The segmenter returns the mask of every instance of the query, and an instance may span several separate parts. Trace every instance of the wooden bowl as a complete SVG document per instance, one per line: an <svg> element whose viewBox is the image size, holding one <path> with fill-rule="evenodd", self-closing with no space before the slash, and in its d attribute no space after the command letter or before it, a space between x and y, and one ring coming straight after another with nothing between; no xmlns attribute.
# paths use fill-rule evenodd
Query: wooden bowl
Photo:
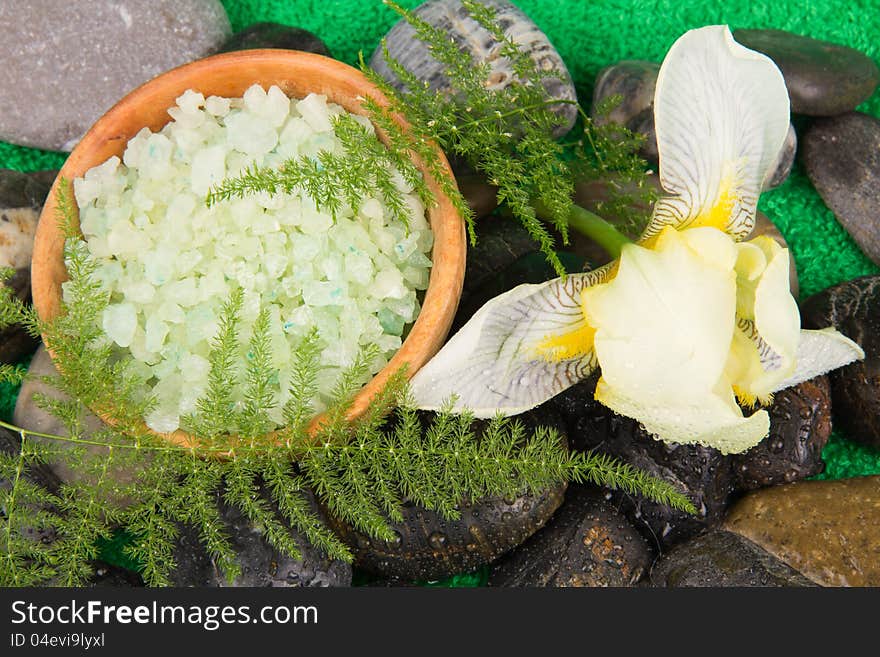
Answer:
<svg viewBox="0 0 880 657"><path fill-rule="evenodd" d="M301 98L312 92L322 94L351 113L366 114L361 104L361 98L371 97L387 106L387 101L376 87L358 70L326 57L297 51L264 49L220 54L179 67L157 77L133 91L100 118L74 149L65 163L45 203L36 234L31 268L33 304L42 320L51 320L61 312L61 284L68 278L63 259L64 239L58 223L58 188L63 178L72 187L72 180L114 155L121 157L128 142L143 126L158 132L170 119L167 110L185 90L193 89L207 96L240 97L251 84L278 85L288 96ZM423 173L438 203L426 212L434 235L433 264L421 311L400 349L387 365L356 396L349 417L361 416L392 374L406 363L410 377L435 354L445 339L456 311L463 283L466 247L463 220L430 176L423 162L414 157L414 161ZM171 441L188 447L193 445L192 436L180 430L162 436ZM435 158L448 174L452 174L444 154L436 148ZM397 116L398 123L406 128L406 122ZM319 416L312 424L313 430L321 420Z"/></svg>

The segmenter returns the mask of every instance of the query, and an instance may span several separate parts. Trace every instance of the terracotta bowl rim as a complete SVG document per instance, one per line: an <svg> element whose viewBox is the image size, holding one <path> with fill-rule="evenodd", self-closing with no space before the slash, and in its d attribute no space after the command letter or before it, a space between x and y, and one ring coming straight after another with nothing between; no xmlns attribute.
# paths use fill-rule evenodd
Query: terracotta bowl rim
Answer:
<svg viewBox="0 0 880 657"><path fill-rule="evenodd" d="M113 145L120 157L126 143L144 124L126 130L125 125L138 122L130 119L158 95L173 94L165 109L171 107L174 98L191 88L208 96L216 83L213 79L200 89L197 78L205 74L242 76L242 91L258 79L244 73L252 69L269 72L290 84L297 71L319 73L328 86L323 92L350 111L365 114L359 100L368 96L387 106L387 99L360 71L344 63L317 54L281 49L256 49L214 55L181 66L161 74L130 92L100 118L73 149L59 172L42 209L35 238L31 267L33 305L41 319L53 319L61 309L61 284L66 276L63 260L63 239L58 222L58 190L64 179L72 196L72 180L109 157L95 154ZM427 174L428 183L437 203L426 210L434 234L433 263L421 310L401 347L384 368L372 378L356 396L348 413L350 420L361 416L395 371L405 365L409 378L439 350L451 326L461 293L464 278L466 243L464 222L450 200ZM162 434L146 430L183 447L196 447L191 435L181 430ZM454 180L448 161L442 151L434 144L436 162ZM310 431L313 435L325 418L320 414L311 422ZM413 161L426 173L426 164L413 154ZM43 341L57 367L56 357L44 335ZM397 123L407 129L408 124L402 117L395 115ZM330 96L335 89L341 96ZM107 416L97 413L106 422ZM272 82L262 82L266 88Z"/></svg>

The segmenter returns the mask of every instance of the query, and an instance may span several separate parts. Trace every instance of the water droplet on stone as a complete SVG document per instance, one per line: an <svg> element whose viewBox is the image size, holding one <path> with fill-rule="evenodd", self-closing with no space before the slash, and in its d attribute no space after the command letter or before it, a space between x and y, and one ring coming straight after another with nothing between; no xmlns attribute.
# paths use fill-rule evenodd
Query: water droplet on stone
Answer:
<svg viewBox="0 0 880 657"><path fill-rule="evenodd" d="M513 514L510 512L503 512L501 516L501 520L505 523L510 522L513 518Z"/></svg>
<svg viewBox="0 0 880 657"><path fill-rule="evenodd" d="M428 541L432 548L439 550L444 549L447 542L447 538L446 535L439 532L434 532L429 536Z"/></svg>

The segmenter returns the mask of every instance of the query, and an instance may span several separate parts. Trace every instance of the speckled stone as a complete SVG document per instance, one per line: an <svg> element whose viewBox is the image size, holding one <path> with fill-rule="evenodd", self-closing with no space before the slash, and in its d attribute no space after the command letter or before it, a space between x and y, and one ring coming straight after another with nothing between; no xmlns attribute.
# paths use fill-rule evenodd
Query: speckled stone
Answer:
<svg viewBox="0 0 880 657"><path fill-rule="evenodd" d="M437 28L447 32L463 52L462 57L470 56L476 62L491 65L486 88L498 90L507 87L515 77L511 61L498 55L502 46L466 12L460 0L430 0L417 6L412 13ZM496 12L496 23L508 37L528 52L539 68L545 71L556 69L559 77L548 77L542 81L549 97L576 101L575 88L564 62L547 37L523 11L507 0L484 0L483 4L491 6ZM425 44L415 36L415 29L403 20L399 20L385 37L389 54L419 79L428 82L431 89L441 93L451 88L442 66L430 55ZM402 88L402 83L387 65L381 45L374 52L369 62L371 67L393 85ZM555 130L557 136L567 133L577 120L577 109L570 104L560 104L554 109L566 122Z"/></svg>
<svg viewBox="0 0 880 657"><path fill-rule="evenodd" d="M652 568L650 576L652 585L658 587L808 587L816 585L795 570L745 538L725 531L709 531L680 544L660 557Z"/></svg>
<svg viewBox="0 0 880 657"><path fill-rule="evenodd" d="M725 529L745 537L818 584L825 586L880 586L880 475L833 481L807 481L768 488L750 493L732 508L724 524Z"/></svg>
<svg viewBox="0 0 880 657"><path fill-rule="evenodd" d="M375 540L330 517L331 527L355 550L355 565L370 574L398 582L431 581L474 570L490 562L524 541L542 526L562 503L565 486L560 486L536 495L524 495L510 499L494 497L459 505L461 517L457 520L447 520L435 512L426 510L410 502L403 503L403 522L389 522L396 537L392 542Z"/></svg>
<svg viewBox="0 0 880 657"><path fill-rule="evenodd" d="M230 34L229 22L220 0L153 0L149 2L130 0L78 0L60 7L56 0L31 0L22 3L0 2L0 23L3 27L3 38L0 42L0 106L0 139L21 145L52 150L69 151L99 117L130 91L162 72L214 52Z"/></svg>
<svg viewBox="0 0 880 657"><path fill-rule="evenodd" d="M639 581L650 566L654 555L646 540L617 509L606 501L604 492L592 487L574 485L569 487L563 504L546 525L522 545L501 558L492 568L488 582L489 587L570 587L633 586Z"/></svg>
<svg viewBox="0 0 880 657"><path fill-rule="evenodd" d="M876 263L880 264L880 120L872 116L856 112L815 121L803 136L801 147L803 162L808 176L825 203L833 212L838 221L857 243L864 253Z"/></svg>
<svg viewBox="0 0 880 657"><path fill-rule="evenodd" d="M762 442L741 454L731 456L735 486L741 490L749 490L797 481L820 473L825 469L821 453L831 434L831 403L829 382L827 376L821 376L778 392L774 396L773 402L767 409L770 416L770 434Z"/></svg>
<svg viewBox="0 0 880 657"><path fill-rule="evenodd" d="M260 22L251 25L232 35L220 48L219 52L227 52L250 49L273 48L297 50L314 53L330 57L331 53L325 43L315 35L307 30L301 28L288 26L273 22Z"/></svg>
<svg viewBox="0 0 880 657"><path fill-rule="evenodd" d="M789 94L793 113L815 116L832 116L852 110L862 102L871 96L880 81L880 70L870 57L852 48L780 30L752 30L740 29L733 32L734 40L749 48L764 53L772 59L782 71Z"/></svg>
<svg viewBox="0 0 880 657"><path fill-rule="evenodd" d="M30 265L36 228L38 223L40 211L56 174L54 171L38 172L31 174L0 168L0 266L14 268L15 274L4 283L13 290L16 297L26 304L31 301L30 278ZM0 362L13 364L21 361L36 350L39 341L31 336L20 325L13 325L0 330Z"/></svg>
<svg viewBox="0 0 880 657"><path fill-rule="evenodd" d="M858 278L833 286L807 299L800 308L804 327L815 329L833 326L859 344L865 352L865 359L832 371L828 375L831 385L832 412L835 425L844 430L850 439L880 449L880 274Z"/></svg>
<svg viewBox="0 0 880 657"><path fill-rule="evenodd" d="M231 582L225 578L215 562L207 553L194 528L183 526L173 554L178 567L170 574L174 586L195 587L344 587L352 585L352 569L349 564L328 558L322 551L310 545L298 530L290 529L291 534L301 553L297 560L280 553L269 544L261 527L255 525L238 510L217 498L221 518L242 573ZM323 515L311 494L307 492L310 509L323 519Z"/></svg>

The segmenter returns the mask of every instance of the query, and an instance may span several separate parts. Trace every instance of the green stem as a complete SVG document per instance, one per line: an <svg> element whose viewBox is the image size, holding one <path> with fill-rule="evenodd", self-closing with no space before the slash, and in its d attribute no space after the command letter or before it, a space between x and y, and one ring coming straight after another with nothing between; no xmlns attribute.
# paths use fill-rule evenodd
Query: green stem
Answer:
<svg viewBox="0 0 880 657"><path fill-rule="evenodd" d="M598 244L613 258L620 257L622 247L627 244L632 243L632 240L606 220L578 205L573 204L569 213L568 220L569 227L590 238ZM534 207L538 214L545 217L550 214L549 209L542 202L535 202Z"/></svg>

